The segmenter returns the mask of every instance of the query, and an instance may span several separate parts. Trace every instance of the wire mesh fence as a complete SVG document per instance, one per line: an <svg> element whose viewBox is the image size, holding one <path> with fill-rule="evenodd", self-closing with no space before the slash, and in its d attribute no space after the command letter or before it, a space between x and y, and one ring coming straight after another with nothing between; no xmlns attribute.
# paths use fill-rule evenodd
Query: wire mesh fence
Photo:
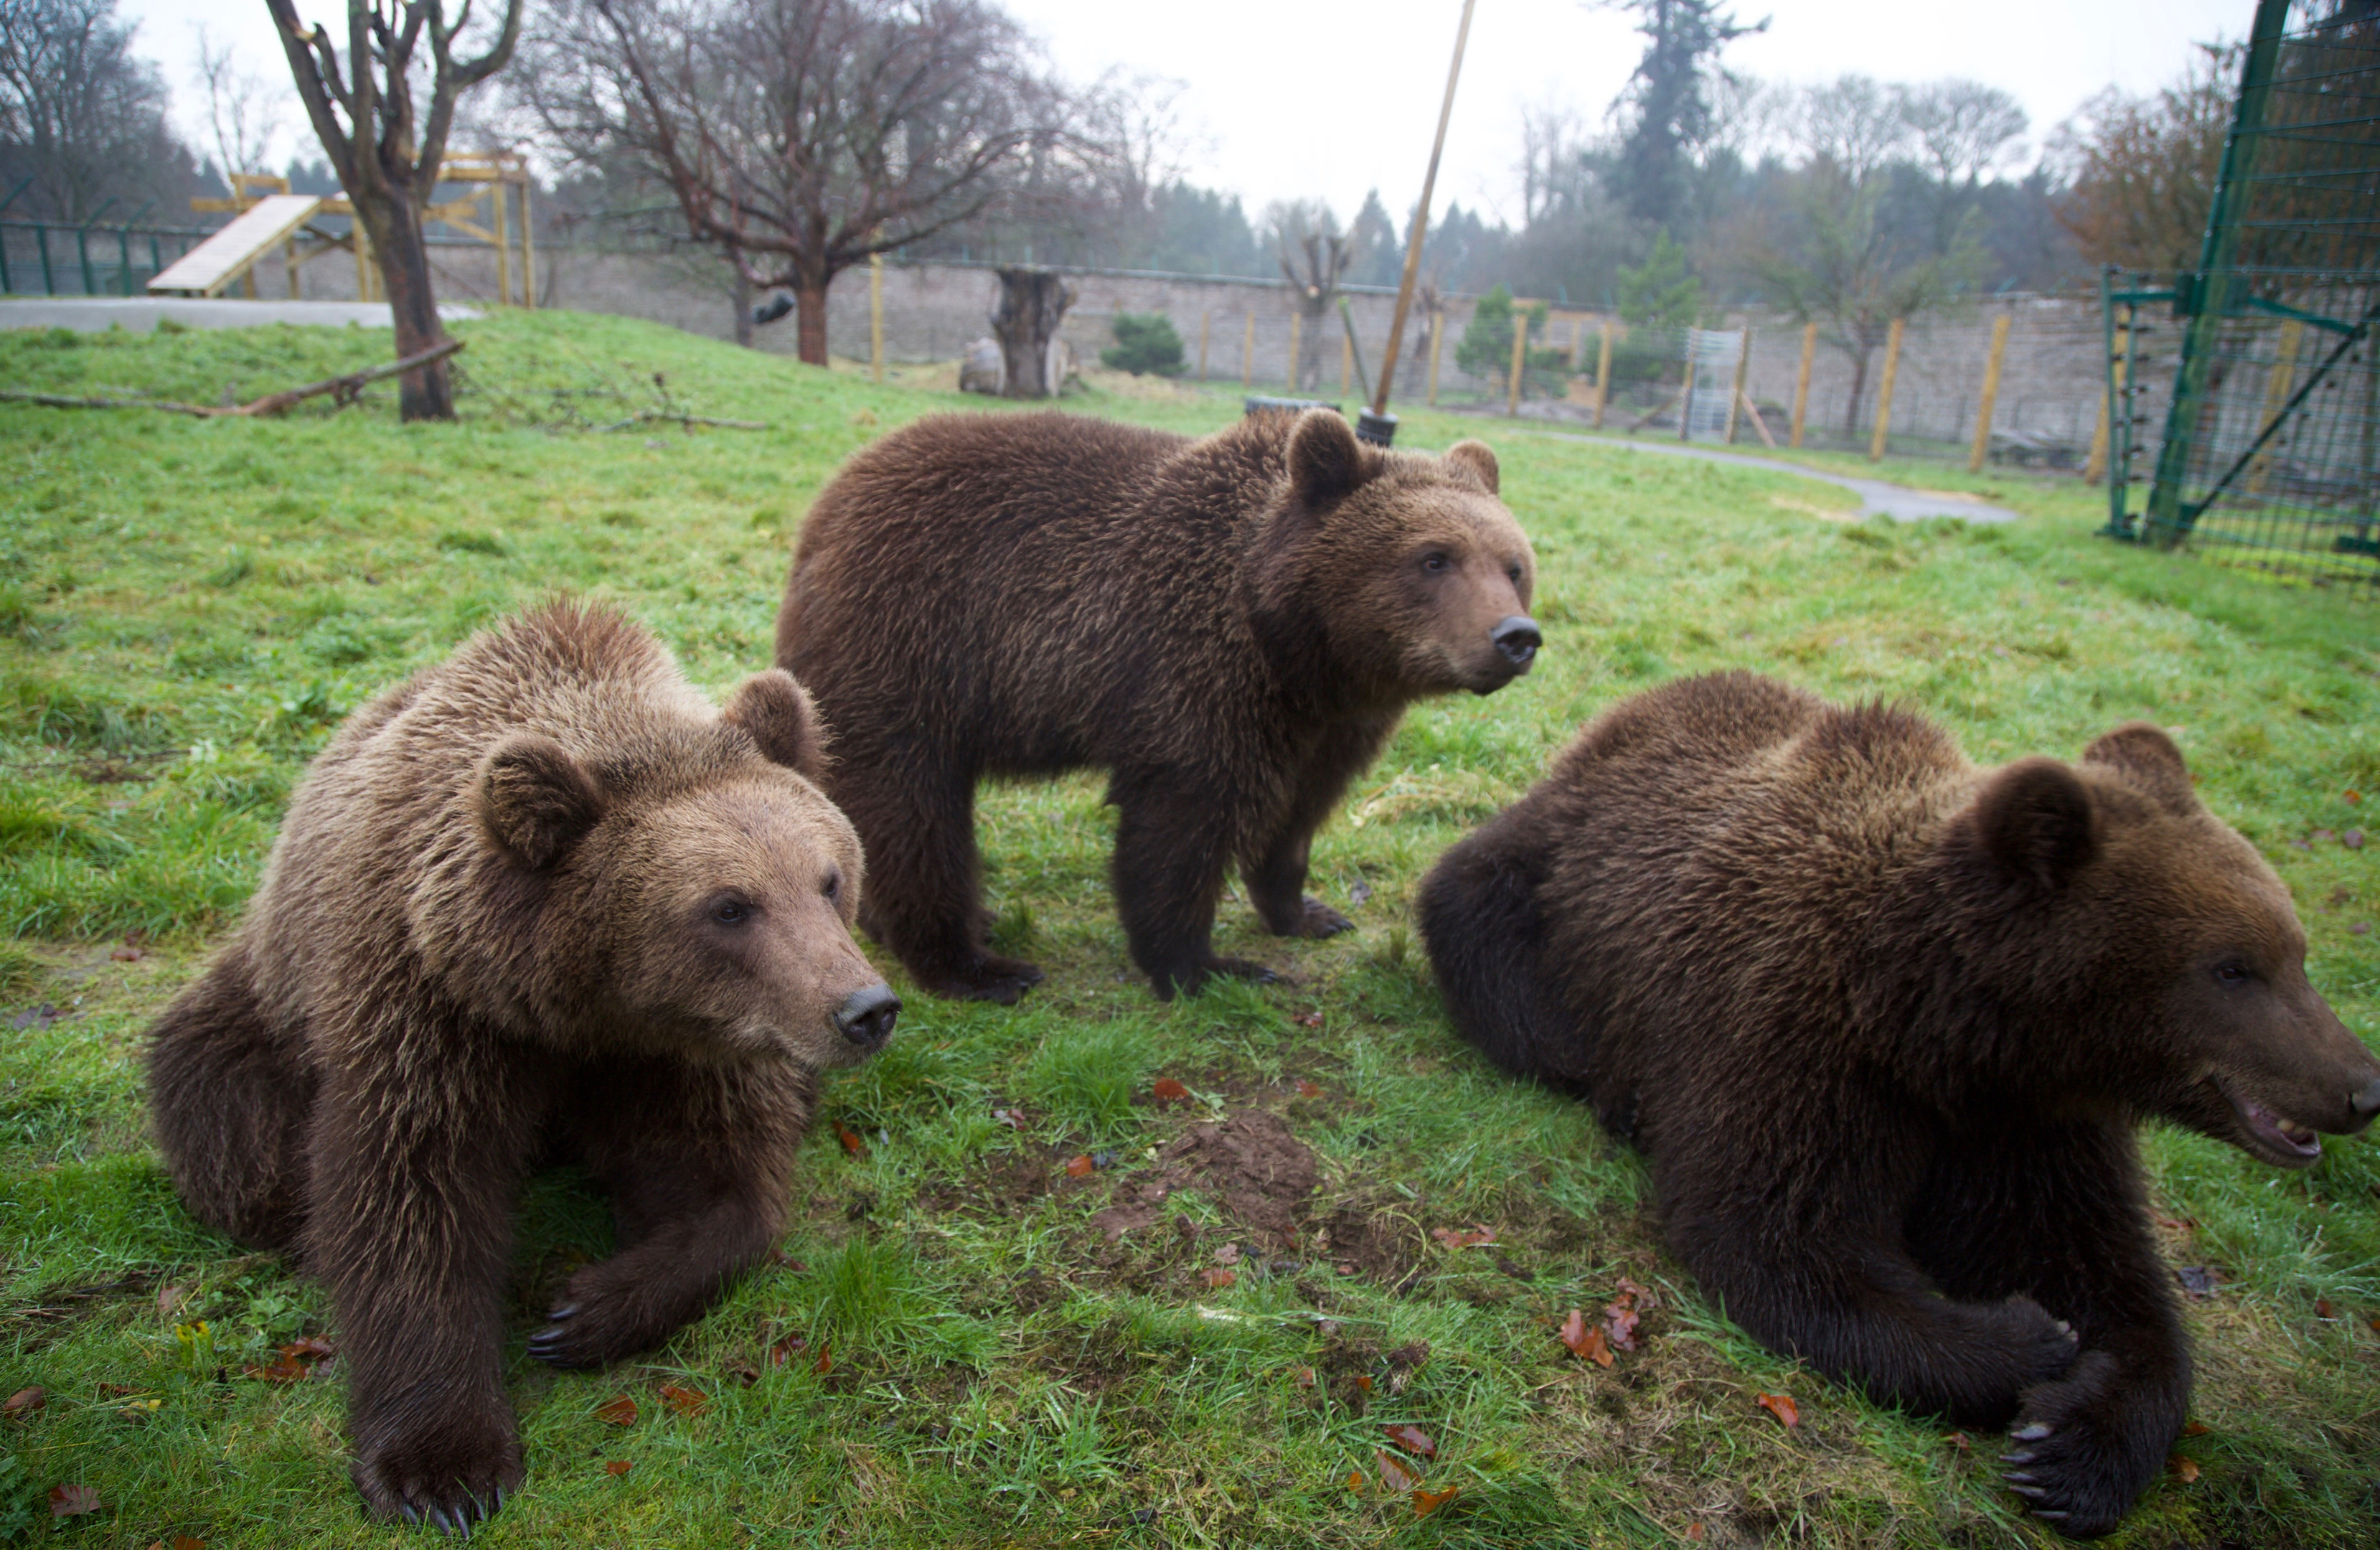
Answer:
<svg viewBox="0 0 2380 1550"><path fill-rule="evenodd" d="M2262 0L2242 67L2241 85L2197 272L2169 277L2111 272L2103 292L2112 392L2121 392L2128 323L2135 338L2153 317L2180 325L2148 500L2136 513L2120 481L2112 485L2109 533L2192 551L2301 581L2366 590L2380 582L2380 379L2371 348L2380 311L2380 8L2364 0Z"/></svg>

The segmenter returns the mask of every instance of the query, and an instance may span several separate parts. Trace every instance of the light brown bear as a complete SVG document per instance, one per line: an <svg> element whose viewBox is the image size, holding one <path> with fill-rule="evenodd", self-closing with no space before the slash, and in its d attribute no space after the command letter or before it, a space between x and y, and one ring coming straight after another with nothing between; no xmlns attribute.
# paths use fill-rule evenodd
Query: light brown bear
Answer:
<svg viewBox="0 0 2380 1550"><path fill-rule="evenodd" d="M2179 750L2157 727L2133 723L2097 738L2074 765L2037 757L1981 770L1939 726L1891 707L1839 708L1776 680L1734 673L1678 681L1621 702L1590 725L1525 798L1449 851L1423 883L1419 921L1457 1029L1501 1065L1577 1092L1649 1154L1666 1239L1704 1287L1753 1336L1882 1399L1977 1426L2015 1425L2009 1482L2044 1519L2078 1536L2107 1532L2159 1470L2187 1414L2192 1363L2171 1283L2150 1228L2133 1129L2148 1117L2192 1128L2285 1168L2319 1158L2318 1131L2356 1132L2380 1110L2380 1066L2307 980L2304 938L2285 886L2251 845L2202 805Z"/></svg>
<svg viewBox="0 0 2380 1550"><path fill-rule="evenodd" d="M1132 958L1162 996L1196 989L1212 973L1269 978L1263 966L1214 955L1210 929L1228 870L1236 864L1260 921L1276 935L1329 936L1351 922L1304 892L1311 837L1352 777L1371 763L1411 700L1460 690L1488 694L1527 670L1542 641L1527 610L1536 563L1528 540L1500 501L1495 455L1469 440L1437 458L1363 446L1335 411L1256 415L1202 440L1064 414L939 416L894 433L851 460L806 519L777 627L777 660L814 693L844 758L826 778L868 850L872 887L861 919L931 992L1013 1003L1041 977L1037 967L988 950L972 812L978 780L1102 767L1120 814L1111 880Z"/></svg>
<svg viewBox="0 0 2380 1550"><path fill-rule="evenodd" d="M612 1198L619 1251L576 1273L530 1351L561 1366L595 1365L654 1345L705 1309L780 1233L789 1172L822 1068L860 1059L890 1036L899 1004L849 936L863 866L856 836L818 788L821 737L801 689L780 670L747 678L720 714L649 633L612 612L555 603L480 636L356 713L310 770L236 938L164 1014L149 1060L152 1117L174 1181L193 1214L247 1245L290 1250L332 1288L349 1391L356 1483L375 1512L465 1532L523 1481L522 1451L500 1381L504 1296L517 1188L541 1161L578 1162Z"/></svg>

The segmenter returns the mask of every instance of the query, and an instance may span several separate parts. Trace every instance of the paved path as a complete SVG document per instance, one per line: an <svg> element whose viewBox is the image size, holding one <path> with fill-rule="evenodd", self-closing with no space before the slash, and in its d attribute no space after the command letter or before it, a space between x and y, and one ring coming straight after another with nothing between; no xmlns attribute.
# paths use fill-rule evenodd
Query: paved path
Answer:
<svg viewBox="0 0 2380 1550"><path fill-rule="evenodd" d="M1684 445L1668 445L1546 431L1546 435L1623 451L1682 457L1790 474L1837 485L1862 497L1864 514L1884 514L1907 522L1933 517L1954 517L1975 522L2016 521L2021 514L1976 497L1951 493L1919 490L1881 481L1847 476L1786 461Z"/></svg>
<svg viewBox="0 0 2380 1550"><path fill-rule="evenodd" d="M65 327L79 332L103 332L115 324L132 332L152 332L163 318L189 328L227 328L283 323L392 328L391 310L386 303L220 299L72 297L0 299L0 329ZM448 322L479 317L479 311L465 305L441 304L440 316Z"/></svg>

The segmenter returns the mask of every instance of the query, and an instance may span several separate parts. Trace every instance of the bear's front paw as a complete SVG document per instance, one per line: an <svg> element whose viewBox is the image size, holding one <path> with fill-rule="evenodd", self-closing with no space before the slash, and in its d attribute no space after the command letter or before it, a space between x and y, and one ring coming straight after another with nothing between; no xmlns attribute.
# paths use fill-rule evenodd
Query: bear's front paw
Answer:
<svg viewBox="0 0 2380 1550"><path fill-rule="evenodd" d="M548 1324L531 1336L527 1343L529 1355L556 1367L572 1369L598 1367L648 1349L664 1340L684 1321L667 1318L639 1305L641 1300L588 1283L613 1261L583 1269L565 1292L563 1302L548 1312Z"/></svg>
<svg viewBox="0 0 2380 1550"><path fill-rule="evenodd" d="M1309 896L1304 898L1301 921L1293 932L1289 934L1309 938L1325 938L1354 929L1354 922L1319 899Z"/></svg>
<svg viewBox="0 0 2380 1550"><path fill-rule="evenodd" d="M2038 1516L2072 1538L2096 1537L2111 1532L2160 1468L2178 1424L2162 1413L2167 1408L2153 1397L2155 1386L2125 1383L2120 1363L2106 1350L2094 1350L2078 1357L2062 1379L2030 1389L2010 1436L2005 1478Z"/></svg>
<svg viewBox="0 0 2380 1550"><path fill-rule="evenodd" d="M2064 1374L2078 1356L2079 1344L2070 1324L2054 1317L2033 1299L2018 1294L2000 1306L2005 1334L2014 1362L2013 1382L2000 1392L2025 1391Z"/></svg>
<svg viewBox="0 0 2380 1550"><path fill-rule="evenodd" d="M379 1442L360 1438L350 1475L371 1511L381 1518L428 1525L448 1534L465 1534L494 1515L508 1494L518 1491L525 1476L518 1438L510 1414L499 1404L475 1411L468 1406L411 1432Z"/></svg>
<svg viewBox="0 0 2380 1550"><path fill-rule="evenodd" d="M926 982L927 990L944 998L982 1000L1002 1005L1015 1005L1031 987L1042 982L1044 973L1031 962L986 954L958 971L936 976Z"/></svg>

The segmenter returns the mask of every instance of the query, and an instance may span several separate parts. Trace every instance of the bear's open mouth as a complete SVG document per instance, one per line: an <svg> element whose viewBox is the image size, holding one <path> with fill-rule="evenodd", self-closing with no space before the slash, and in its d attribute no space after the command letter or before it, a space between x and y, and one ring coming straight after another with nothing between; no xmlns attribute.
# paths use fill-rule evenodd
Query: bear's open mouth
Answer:
<svg viewBox="0 0 2380 1550"><path fill-rule="evenodd" d="M2319 1136L2311 1129L2278 1116L2254 1101L2216 1083L2230 1105L2243 1130L2271 1160L2284 1166L2301 1166L2319 1159L2322 1149Z"/></svg>

